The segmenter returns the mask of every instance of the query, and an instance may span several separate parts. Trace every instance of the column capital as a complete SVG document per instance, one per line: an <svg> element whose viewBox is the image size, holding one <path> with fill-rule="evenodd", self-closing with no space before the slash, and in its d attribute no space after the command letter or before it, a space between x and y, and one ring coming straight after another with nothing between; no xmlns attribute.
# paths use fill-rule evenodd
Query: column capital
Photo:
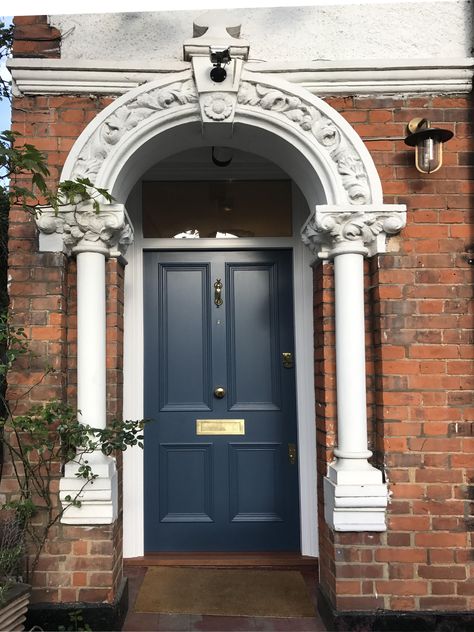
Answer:
<svg viewBox="0 0 474 632"><path fill-rule="evenodd" d="M89 201L75 205L68 205L57 211L51 208L43 209L36 219L36 223L40 233L40 251L64 252L68 255L84 252L98 252L107 256L120 257L125 255L128 245L133 242L133 229L124 205L120 204L101 204L98 212Z"/></svg>
<svg viewBox="0 0 474 632"><path fill-rule="evenodd" d="M339 254L348 253L357 253L366 256L372 256L386 251L386 236L398 233L406 224L406 205L379 204L377 205L317 205L314 214L311 214L301 231L302 240L318 258L323 259L331 258Z"/></svg>

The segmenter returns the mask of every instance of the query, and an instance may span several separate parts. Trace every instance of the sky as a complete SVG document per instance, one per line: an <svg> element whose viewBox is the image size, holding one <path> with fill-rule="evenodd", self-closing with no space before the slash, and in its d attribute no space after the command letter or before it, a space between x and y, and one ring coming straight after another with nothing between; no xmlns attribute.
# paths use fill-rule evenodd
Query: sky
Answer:
<svg viewBox="0 0 474 632"><path fill-rule="evenodd" d="M10 129L10 104L8 100L4 99L0 101L0 130ZM4 59L0 67L0 74L3 79L9 79L9 74L7 68L6 70ZM11 18L7 16L0 16L0 20L2 20L7 25L11 23Z"/></svg>

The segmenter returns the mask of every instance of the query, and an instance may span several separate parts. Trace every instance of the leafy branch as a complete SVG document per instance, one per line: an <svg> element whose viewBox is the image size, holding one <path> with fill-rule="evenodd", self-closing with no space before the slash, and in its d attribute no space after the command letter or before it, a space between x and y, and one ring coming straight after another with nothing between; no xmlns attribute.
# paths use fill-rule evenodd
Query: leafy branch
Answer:
<svg viewBox="0 0 474 632"><path fill-rule="evenodd" d="M11 131L2 131L0 135L0 179L1 187L8 198L10 206L17 206L36 217L46 208L53 208L57 214L62 207L90 201L96 213L100 212L100 200L103 199L107 202L112 202L113 198L107 190L96 186L87 178L80 178L60 182L56 190L48 187L47 180L50 175L45 156L33 145L28 143L20 144L21 134Z"/></svg>
<svg viewBox="0 0 474 632"><path fill-rule="evenodd" d="M88 178L80 178L60 182L57 189L48 187L47 181L50 175L45 155L32 144L21 142L22 134L7 130L0 132L0 188L3 194L8 200L10 206L16 205L37 218L43 209L52 207L57 214L62 207L77 204L81 202L91 202L95 211L100 212L100 200L110 202L114 200L107 190L96 186ZM10 57L13 40L13 25L8 26L0 20L0 60ZM0 76L0 100L5 99L11 100L11 82Z"/></svg>
<svg viewBox="0 0 474 632"><path fill-rule="evenodd" d="M36 568L52 527L57 524L69 507L80 507L82 494L87 487L93 485L97 477L89 460L94 453L101 453L108 456L132 446L143 447L143 421L113 421L105 428L95 428L78 420L78 412L64 402L53 401L31 407L24 415L13 415L7 404L8 414L0 419L0 430L3 434L3 442L8 454L13 476L17 483L17 490L9 501L3 505L3 509L13 510L24 531L31 557L27 562L26 577L31 576ZM4 342L6 350L0 361L0 379L2 379L18 358L28 353L28 345L23 328L13 328L4 317L0 322L0 339ZM73 462L77 465L76 476L82 483L73 494L65 497L62 504L58 501L57 482L63 472L64 464Z"/></svg>

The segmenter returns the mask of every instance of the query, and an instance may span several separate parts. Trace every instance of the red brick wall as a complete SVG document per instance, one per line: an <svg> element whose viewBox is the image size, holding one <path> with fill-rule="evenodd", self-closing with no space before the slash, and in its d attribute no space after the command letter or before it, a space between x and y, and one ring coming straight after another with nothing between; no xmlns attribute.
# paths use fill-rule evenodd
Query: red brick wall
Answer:
<svg viewBox="0 0 474 632"><path fill-rule="evenodd" d="M76 264L62 254L38 253L37 232L32 218L18 207L11 210L9 236L10 309L14 325L24 326L33 355L21 359L8 377L8 396L13 405L18 396L22 396L15 408L15 413L23 412L33 404L52 399L64 399L76 405ZM33 578L34 592L33 601L61 602L77 601L112 602L122 579L122 537L121 530L122 504L120 495L118 522L110 526L86 527L55 525ZM111 98L89 97L24 97L15 99L12 112L12 129L23 134L19 142L32 143L46 155L50 172L49 185L53 186L58 182L62 166L73 143L90 120L110 102ZM111 259L107 264L107 396L109 418L121 416L122 407L122 358L121 349L123 334L123 265ZM7 496L15 490L16 484L12 477L11 464L4 465L0 491ZM44 377L47 366L55 370ZM121 459L119 454L118 465L121 480Z"/></svg>
<svg viewBox="0 0 474 632"><path fill-rule="evenodd" d="M469 97L421 97L407 98L328 98L364 139L377 165L388 203L407 203L409 220L401 235L390 239L389 252L366 263L366 292L369 443L374 451L373 462L385 470L391 494L387 533L331 533L324 522L322 481L336 441L333 278L331 262L315 267L315 362L320 540L321 587L338 610L385 608L403 610L444 609L466 610L473 607L473 581L469 550L472 545L473 416L472 403L472 329L471 277L465 253L474 240L471 231L472 195L472 105ZM57 368L27 400L68 396L72 403L75 397L75 262L68 263L63 255L38 254L36 232L30 218L14 208L10 236L11 308L17 323L25 324L37 357L24 362L9 377L10 397L26 390L48 362ZM51 600L110 600L121 575L120 521L115 527L57 527L36 582L43 592L36 597ZM56 183L68 152L84 127L113 99L103 97L47 96L15 98L12 127L47 154L52 184ZM117 262L108 263L107 362L109 415L121 414L123 310L123 270ZM406 123L414 116L427 116L432 122L453 130L456 137L445 146L445 165L436 173L426 176L415 171L412 152L400 140L370 141L371 137L404 136ZM44 54L43 41L30 30L20 42L37 42L33 52L16 48L17 54Z"/></svg>
<svg viewBox="0 0 474 632"><path fill-rule="evenodd" d="M61 34L57 29L48 25L46 14L41 16L16 16L14 22L15 25L14 30L13 55L16 57L23 57L56 58L60 57L60 52Z"/></svg>
<svg viewBox="0 0 474 632"><path fill-rule="evenodd" d="M406 203L408 208L407 228L390 240L389 253L371 259L366 280L367 324L373 344L368 356L368 416L373 432L369 442L375 450L374 463L384 467L391 495L386 534L331 533L324 523L320 484L321 586L337 610L367 610L378 608L405 610L470 610L474 605L474 583L472 555L474 447L473 424L472 270L468 263L468 252L474 240L472 226L473 157L470 97L419 97L410 99L327 99L355 128L362 137L403 136L406 123L412 116L427 116L434 124L454 130L455 138L445 146L443 168L432 175L423 175L414 170L412 153L399 141L366 141L381 176L387 203ZM335 417L332 263L315 268L316 376L318 456L330 459L335 440ZM319 473L325 474L326 463L319 462Z"/></svg>

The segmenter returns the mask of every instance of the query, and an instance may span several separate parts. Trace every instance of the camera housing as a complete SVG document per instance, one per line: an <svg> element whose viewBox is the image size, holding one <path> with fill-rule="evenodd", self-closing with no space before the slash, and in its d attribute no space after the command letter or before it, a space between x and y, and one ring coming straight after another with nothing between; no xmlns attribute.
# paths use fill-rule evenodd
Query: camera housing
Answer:
<svg viewBox="0 0 474 632"><path fill-rule="evenodd" d="M217 48L211 47L210 52L210 60L213 65L220 65L229 63L231 59L230 52L229 48Z"/></svg>
<svg viewBox="0 0 474 632"><path fill-rule="evenodd" d="M227 78L227 73L224 67L223 67L231 61L230 51L229 48L210 48L210 60L213 65L213 67L210 72L210 77L213 82L217 83L221 83Z"/></svg>

